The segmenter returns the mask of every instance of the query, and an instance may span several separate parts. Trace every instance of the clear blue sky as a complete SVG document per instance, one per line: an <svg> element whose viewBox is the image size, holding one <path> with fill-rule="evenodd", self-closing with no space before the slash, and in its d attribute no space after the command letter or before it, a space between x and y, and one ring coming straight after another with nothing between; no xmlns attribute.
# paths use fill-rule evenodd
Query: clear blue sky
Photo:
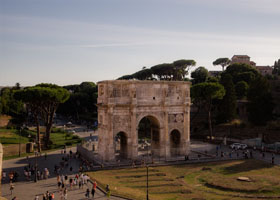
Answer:
<svg viewBox="0 0 280 200"><path fill-rule="evenodd" d="M172 62L178 59L196 59L197 66L204 66L211 70L221 69L211 64L215 59L221 57L231 57L235 54L246 54L259 65L272 65L274 61L280 58L280 0L274 0L138 0L0 0L0 86L13 85L17 82L24 86L37 84L42 82L55 83L61 85L78 84L84 81L98 81L117 78L123 75L133 73L139 70L144 66L148 67L165 62Z"/></svg>

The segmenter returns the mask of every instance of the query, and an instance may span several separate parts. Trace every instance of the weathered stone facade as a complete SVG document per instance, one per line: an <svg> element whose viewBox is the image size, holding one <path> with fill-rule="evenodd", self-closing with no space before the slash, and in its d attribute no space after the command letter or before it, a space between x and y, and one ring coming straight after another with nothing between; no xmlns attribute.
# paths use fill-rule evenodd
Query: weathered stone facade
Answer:
<svg viewBox="0 0 280 200"><path fill-rule="evenodd" d="M152 132L153 137L155 138L152 144L153 148L158 149L157 156L169 158L171 155L171 133L175 132L179 133L177 149L180 155L185 155L189 153L190 130L190 83L177 81L146 81L124 80L116 80L114 81L102 81L98 83L98 119L99 125L98 132L99 136L98 149L99 155L103 161L109 161L115 160L115 147L114 149L115 136L120 132L124 134L126 148L122 151L126 151L127 159L137 159L138 153L138 127L139 123L144 117L148 117L153 123L157 125Z"/></svg>
<svg viewBox="0 0 280 200"><path fill-rule="evenodd" d="M2 144L0 142L0 199L1 197L1 183L2 181L1 182L2 178L2 166L3 152Z"/></svg>

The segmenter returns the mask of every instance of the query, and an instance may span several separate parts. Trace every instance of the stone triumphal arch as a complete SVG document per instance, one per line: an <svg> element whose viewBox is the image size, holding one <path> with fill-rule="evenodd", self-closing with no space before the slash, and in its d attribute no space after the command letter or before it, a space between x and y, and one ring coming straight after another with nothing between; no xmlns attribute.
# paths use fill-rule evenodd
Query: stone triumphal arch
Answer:
<svg viewBox="0 0 280 200"><path fill-rule="evenodd" d="M115 80L113 81L102 81L98 83L98 120L99 124L98 133L99 137L98 146L98 153L102 160L107 161L112 161L116 159L116 141L119 141L119 151L121 156L128 159L138 159L139 143L138 137L143 133L148 133L151 140L150 145L154 156L169 158L174 154L185 155L189 153L190 133L190 83L181 81L147 81L125 80Z"/></svg>

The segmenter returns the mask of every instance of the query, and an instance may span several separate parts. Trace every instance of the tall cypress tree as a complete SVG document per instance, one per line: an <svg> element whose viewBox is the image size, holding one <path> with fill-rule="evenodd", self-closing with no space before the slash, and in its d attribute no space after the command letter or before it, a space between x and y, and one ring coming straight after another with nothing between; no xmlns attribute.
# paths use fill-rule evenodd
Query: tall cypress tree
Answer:
<svg viewBox="0 0 280 200"><path fill-rule="evenodd" d="M232 80L232 76L228 74L224 74L221 78L221 83L224 87L226 91L225 95L221 101L220 104L219 108L218 121L221 122L225 122L230 121L236 117L236 108L237 108L235 88Z"/></svg>
<svg viewBox="0 0 280 200"><path fill-rule="evenodd" d="M274 106L273 100L270 89L270 85L268 81L264 77L260 76L258 76L250 85L250 87L248 93L248 102L249 100L248 107L248 117L249 121L253 123L255 125L266 125L267 121L271 120L272 118L272 114Z"/></svg>

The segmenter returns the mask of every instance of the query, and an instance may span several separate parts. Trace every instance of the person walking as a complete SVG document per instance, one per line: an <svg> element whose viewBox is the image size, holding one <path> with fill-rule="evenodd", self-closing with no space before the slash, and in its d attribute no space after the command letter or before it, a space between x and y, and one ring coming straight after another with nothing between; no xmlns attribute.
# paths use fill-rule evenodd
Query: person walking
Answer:
<svg viewBox="0 0 280 200"><path fill-rule="evenodd" d="M95 193L97 186L96 180L95 182L94 180L93 186L91 191L92 197L93 200Z"/></svg>
<svg viewBox="0 0 280 200"><path fill-rule="evenodd" d="M106 186L106 195L108 199L109 200L110 198L111 193L108 183Z"/></svg>
<svg viewBox="0 0 280 200"><path fill-rule="evenodd" d="M87 188L85 196L89 199L90 195L90 191L89 188Z"/></svg>
<svg viewBox="0 0 280 200"><path fill-rule="evenodd" d="M14 189L14 186L12 182L10 184L10 188L11 196Z"/></svg>
<svg viewBox="0 0 280 200"><path fill-rule="evenodd" d="M6 177L6 172L4 171L2 171L2 180L5 181Z"/></svg>
<svg viewBox="0 0 280 200"><path fill-rule="evenodd" d="M52 193L50 197L50 200L54 200L55 198L54 193Z"/></svg>
<svg viewBox="0 0 280 200"><path fill-rule="evenodd" d="M65 187L63 194L64 194L63 197L64 195L64 200L67 200L68 191Z"/></svg>

